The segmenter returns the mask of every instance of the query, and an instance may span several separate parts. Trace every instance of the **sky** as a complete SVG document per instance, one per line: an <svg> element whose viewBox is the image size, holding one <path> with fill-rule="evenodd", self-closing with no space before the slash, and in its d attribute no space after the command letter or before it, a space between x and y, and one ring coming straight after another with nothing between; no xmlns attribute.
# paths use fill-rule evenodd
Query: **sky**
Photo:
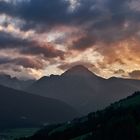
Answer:
<svg viewBox="0 0 140 140"><path fill-rule="evenodd" d="M140 79L140 0L0 0L0 74L8 74L14 77L22 78L26 79L35 78L37 79L45 75L60 74L71 67L78 65L83 65L90 69L94 73L105 78L114 77L130 78L135 79Z"/></svg>

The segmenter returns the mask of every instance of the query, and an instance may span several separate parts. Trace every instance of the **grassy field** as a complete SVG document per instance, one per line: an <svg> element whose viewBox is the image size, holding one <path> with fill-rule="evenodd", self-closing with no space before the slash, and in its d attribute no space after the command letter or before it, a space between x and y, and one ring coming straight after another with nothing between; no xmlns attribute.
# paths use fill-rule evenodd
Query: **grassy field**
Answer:
<svg viewBox="0 0 140 140"><path fill-rule="evenodd" d="M33 135L38 129L39 131L39 128L18 128L16 129L8 129L0 132L0 140L14 140L15 138L26 137Z"/></svg>

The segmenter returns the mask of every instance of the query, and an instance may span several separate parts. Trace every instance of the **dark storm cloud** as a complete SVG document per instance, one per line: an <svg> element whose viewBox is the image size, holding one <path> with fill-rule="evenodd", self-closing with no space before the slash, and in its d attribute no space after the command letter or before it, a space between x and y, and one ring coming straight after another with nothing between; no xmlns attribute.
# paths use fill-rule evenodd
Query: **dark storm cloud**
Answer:
<svg viewBox="0 0 140 140"><path fill-rule="evenodd" d="M43 69L44 65L42 61L39 59L37 59L33 58L35 59L31 58L16 58L18 59L14 59L13 62L14 63L17 65L20 65L24 67L24 68L28 68L39 69Z"/></svg>
<svg viewBox="0 0 140 140"><path fill-rule="evenodd" d="M11 15L15 16L14 15L16 12L14 8L15 8L15 4L14 6L13 3L11 3L4 1L0 1L0 12L6 14Z"/></svg>
<svg viewBox="0 0 140 140"><path fill-rule="evenodd" d="M26 21L22 29L27 30L31 28L34 28L41 31L43 28L43 31L46 27L47 29L58 24L64 23L63 24L69 20L68 12L68 8L70 4L68 1L62 0L32 0L28 1L24 1L18 2L15 4L14 4L7 2L0 2L0 11L1 13L5 13L11 16L20 18Z"/></svg>
<svg viewBox="0 0 140 140"><path fill-rule="evenodd" d="M24 23L26 24L23 26L24 31L25 30L32 28L36 28L37 30L44 31L44 29L48 29L53 27L54 26L58 24L63 24L69 20L68 12L69 2L67 2L63 0L30 0L30 2L24 2L19 4L19 17L20 17L26 21L27 21L28 24Z"/></svg>
<svg viewBox="0 0 140 140"><path fill-rule="evenodd" d="M0 60L0 65L6 64L11 62L11 59L8 57L1 57Z"/></svg>
<svg viewBox="0 0 140 140"><path fill-rule="evenodd" d="M29 41L29 40L18 38L20 37L15 37L11 34L6 32L0 31L0 49L13 48L17 48L21 46L27 46L31 45L32 47L32 42Z"/></svg>
<svg viewBox="0 0 140 140"><path fill-rule="evenodd" d="M22 49L20 52L23 54L36 55L43 55L43 57L49 58L53 58L58 57L62 59L64 59L64 52L60 50L55 49L52 45L46 44L48 45L43 45L39 46L35 44L34 46L31 46L27 48L27 47Z"/></svg>
<svg viewBox="0 0 140 140"><path fill-rule="evenodd" d="M1 30L0 35L0 49L15 49L21 53L21 54L30 55L42 55L44 57L48 58L61 57L59 58L63 59L64 52L60 50L55 49L53 45L47 44L41 44L38 42L33 40L27 39L23 39L19 37L16 37L9 33L3 32Z"/></svg>
<svg viewBox="0 0 140 140"><path fill-rule="evenodd" d="M136 79L140 79L140 70L135 70L131 72L130 71L129 75L131 78Z"/></svg>
<svg viewBox="0 0 140 140"><path fill-rule="evenodd" d="M106 0L104 4L105 4L106 11L102 17L95 23L91 26L88 27L88 30L92 32L92 33L96 35L97 41L103 42L109 44L107 43L117 42L117 41L125 39L133 35L137 32L138 26L133 26L136 25L135 21L132 21L132 17L133 17L135 12L131 10L128 4L129 2L129 0ZM131 25L131 29L130 27ZM140 16L140 13L139 14ZM126 25L127 24L129 25Z"/></svg>
<svg viewBox="0 0 140 140"><path fill-rule="evenodd" d="M77 40L72 42L72 46L70 46L74 49L81 50L86 50L84 49L89 48L93 46L96 42L96 39L95 41L94 37L86 35L86 36L81 37Z"/></svg>
<svg viewBox="0 0 140 140"><path fill-rule="evenodd" d="M13 64L11 65L23 66L25 68L42 69L44 66L43 62L39 59L36 58L32 59L34 58L22 57L15 58L5 57L0 57L0 65Z"/></svg>
<svg viewBox="0 0 140 140"><path fill-rule="evenodd" d="M69 0L32 0L28 1L21 1L16 3L4 2L5 1L0 2L0 13L4 13L14 17L17 17L22 19L25 20L25 24L24 29L37 28L43 28L43 30L46 28L50 28L56 25L56 26L61 25L69 25L77 23L78 24L82 24L82 22L86 22L87 20L91 20L96 17L97 17L98 14L100 14L97 9L92 9L92 5L93 7L96 3L96 0L79 0L80 6L75 10L70 12L70 4Z"/></svg>
<svg viewBox="0 0 140 140"><path fill-rule="evenodd" d="M69 11L70 3L68 0L31 0L29 1L22 1L15 4L15 5L11 3L5 2L0 2L0 11L1 13L5 13L12 16L18 17L27 21L28 25L34 27L33 24L37 25L42 24L46 24L46 27L50 25L52 26L62 24L62 25L70 23L71 24L82 24L90 22L95 22L96 20L100 20L101 17L102 19L102 16L107 16L109 15L105 15L104 11L109 11L112 15L112 21L114 21L114 23L122 21L124 18L125 12L128 12L126 5L126 2L130 0L105 0L99 3L98 0L80 0L78 1L80 5L72 12ZM102 21L103 25L108 26L108 24L104 23ZM101 23L97 26L102 27ZM102 2L105 6L100 5Z"/></svg>
<svg viewBox="0 0 140 140"><path fill-rule="evenodd" d="M65 0L31 0L29 1L23 1L13 4L9 2L0 2L0 12L5 13L11 16L19 18L24 20L24 26L21 26L23 30L33 29L37 31L41 31L41 32L52 29L53 27L66 26L73 26L81 29L85 33L85 37L73 42L72 48L81 49L79 48L85 49L90 47L94 45L95 43L102 42L106 44L125 39L132 36L136 36L137 31L140 30L139 24L140 18L140 12L132 10L130 3L135 0L78 0L78 6L72 11L70 11L70 2Z"/></svg>
<svg viewBox="0 0 140 140"><path fill-rule="evenodd" d="M86 36L84 40L84 42L87 42L87 45L86 43L80 47L82 49L84 45L84 48L88 48L91 47L97 43L101 42L104 43L104 46L108 46L112 44L113 43L127 39L133 37L137 37L137 34L140 29L139 23L140 21L140 12L137 12L131 9L130 0L100 0L100 4L97 0L94 5L92 4L89 5L87 9L92 9L93 5L94 6L94 10L90 10L89 15L92 15L86 20L82 22L84 25L82 29L84 32ZM81 40L79 39L73 43L76 45L72 45L76 48L79 49L79 44L81 44ZM91 41L90 42L91 43L89 47L89 39L89 37ZM81 17L82 20L82 14L79 18Z"/></svg>

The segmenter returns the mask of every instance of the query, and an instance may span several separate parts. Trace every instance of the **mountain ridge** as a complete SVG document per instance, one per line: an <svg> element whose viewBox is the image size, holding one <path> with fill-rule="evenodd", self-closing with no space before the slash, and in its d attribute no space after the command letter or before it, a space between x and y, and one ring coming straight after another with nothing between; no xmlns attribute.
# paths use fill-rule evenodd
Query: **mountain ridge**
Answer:
<svg viewBox="0 0 140 140"><path fill-rule="evenodd" d="M119 79L120 78L106 79L102 78L94 74L86 68L82 66L75 66L65 72L61 75L52 75L49 77L44 77L40 79L27 88L26 91L30 92L34 94L38 94L38 93L42 96L44 96L61 100L71 105L82 113L84 114L101 109L102 109L107 106L111 103L122 98L124 98L128 96L133 92L140 90L140 81L135 80Z"/></svg>
<svg viewBox="0 0 140 140"><path fill-rule="evenodd" d="M15 89L22 90L23 90L35 82L35 80L21 80L15 77L11 77L10 75L2 74L0 74L0 85L1 85Z"/></svg>
<svg viewBox="0 0 140 140"><path fill-rule="evenodd" d="M94 74L86 67L82 65L78 65L74 66L64 72L61 76L65 76L74 75L78 75L83 74L85 76L91 76L92 75L93 76L94 75L98 77L98 76Z"/></svg>

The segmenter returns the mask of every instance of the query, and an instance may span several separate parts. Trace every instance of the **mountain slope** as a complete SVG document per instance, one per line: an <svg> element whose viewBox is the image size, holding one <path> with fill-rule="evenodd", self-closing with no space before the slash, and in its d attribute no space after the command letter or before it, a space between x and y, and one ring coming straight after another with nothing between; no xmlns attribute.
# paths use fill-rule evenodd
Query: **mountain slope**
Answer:
<svg viewBox="0 0 140 140"><path fill-rule="evenodd" d="M133 92L140 90L140 81L136 80L132 80L126 79L116 78L104 79L100 77L97 76L90 71L86 68L82 66L75 66L59 76L57 75L52 75L49 77L43 77L29 87L26 91L43 96L49 97L61 100L71 105L82 113L84 114L101 109L107 106L111 103L117 100L119 100L130 95Z"/></svg>
<svg viewBox="0 0 140 140"><path fill-rule="evenodd" d="M114 103L114 104L111 105L116 108L121 107L126 107L124 108L132 106L134 107L138 105L140 105L140 92L135 92L135 93L131 95L126 98Z"/></svg>
<svg viewBox="0 0 140 140"><path fill-rule="evenodd" d="M40 126L49 123L66 121L71 119L79 115L74 109L65 103L58 100L48 98L39 96L37 95L27 94L27 93L16 90L15 90L1 86L0 87L0 128L19 127Z"/></svg>
<svg viewBox="0 0 140 140"><path fill-rule="evenodd" d="M29 138L25 139L26 140L38 140L42 139L53 140L59 139L66 140L113 140L139 140L140 138L140 102L137 102L137 104L131 102L133 100L134 101L135 100L140 101L140 92L138 92L135 94L112 105L103 110L95 112L89 114L85 117L73 120L71 122L59 125L53 125L46 127L43 129L39 131L33 136ZM128 106L123 106L129 102L132 104ZM121 102L121 105L117 106L114 105L116 105Z"/></svg>

